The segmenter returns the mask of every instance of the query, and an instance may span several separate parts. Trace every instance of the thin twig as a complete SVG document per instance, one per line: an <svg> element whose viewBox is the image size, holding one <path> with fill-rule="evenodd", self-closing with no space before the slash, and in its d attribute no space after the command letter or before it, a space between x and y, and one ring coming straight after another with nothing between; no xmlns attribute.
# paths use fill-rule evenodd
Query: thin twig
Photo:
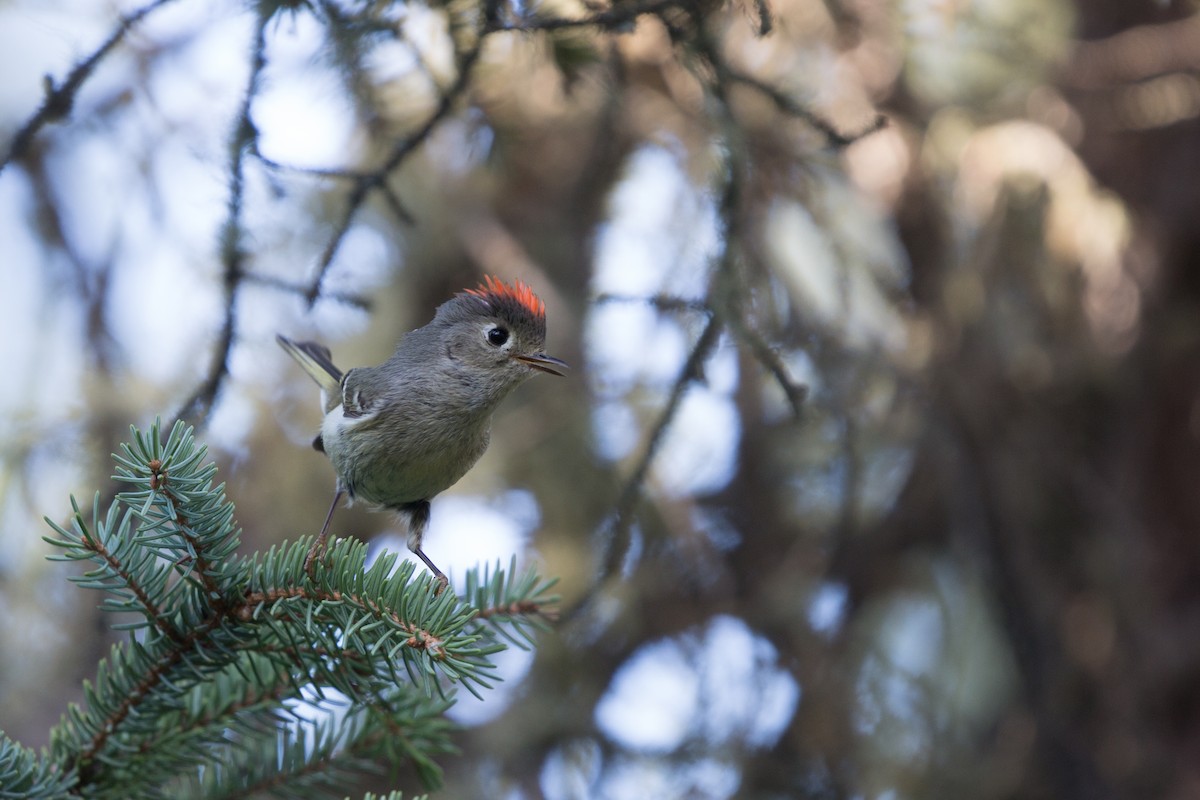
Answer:
<svg viewBox="0 0 1200 800"><path fill-rule="evenodd" d="M403 163L429 136L437 126L448 116L455 103L468 87L473 69L478 60L483 42L482 35L460 60L458 74L454 82L440 97L438 105L417 130L396 145L387 159L380 168L359 177L347 198L344 211L318 261L317 270L310 284L306 297L311 307L322 294L322 285L335 256L355 217L372 190L383 188L391 173ZM409 216L396 197L395 202L389 204L402 217Z"/></svg>
<svg viewBox="0 0 1200 800"><path fill-rule="evenodd" d="M134 594L146 615L166 638L178 643L183 638L181 633L164 619L162 612L150 597L149 593L117 557L101 542L97 538L90 536L85 539L86 545L104 560L113 573L119 577Z"/></svg>
<svg viewBox="0 0 1200 800"><path fill-rule="evenodd" d="M200 714L184 724L179 724L172 730L176 735L212 727L230 728L230 721L247 711L255 711L257 706L269 705L277 708L290 694L290 681L282 681L276 685L261 688L259 692L253 692L248 689L241 699L230 703L219 710ZM151 755L162 750L161 740L146 740L139 745L138 750L141 755ZM257 652L267 652L269 648L261 645L255 648ZM288 677L285 673L276 677Z"/></svg>
<svg viewBox="0 0 1200 800"><path fill-rule="evenodd" d="M338 168L329 168L313 167L289 164L272 159L263 154L255 147L251 152L257 160L269 169L279 172L290 172L312 177L344 180L357 181L367 178L371 175L365 172Z"/></svg>
<svg viewBox="0 0 1200 800"><path fill-rule="evenodd" d="M321 757L303 761L295 770L287 771L280 767L278 772L265 772L260 780L238 787L239 796L250 797L265 795L287 796L284 792L280 792L278 788L295 779L320 772L336 762L344 754L339 750L332 750Z"/></svg>
<svg viewBox="0 0 1200 800"><path fill-rule="evenodd" d="M740 281L736 280L728 244L722 270L726 289L718 299L722 313L734 335L775 379L785 393L797 420L801 417L808 391L806 387L793 381L786 366L775 351L755 328L747 322L747 314L741 300ZM700 20L696 20L700 50L709 64L714 77L710 85L710 92L718 99L727 138L742 152L746 152L745 143L740 141L740 132L730 107L727 82L740 80L738 73L730 69L722 56L720 48L704 32ZM727 190L722 199L721 214L726 226L725 239L736 241L741 235L741 218L738 206L741 187L745 179L742 174L748 167L743 160L731 155L729 168L731 173L727 185ZM796 110L828 134L831 139L842 136L823 120L798 106Z"/></svg>
<svg viewBox="0 0 1200 800"><path fill-rule="evenodd" d="M306 296L308 291L307 286L292 282L279 277L244 271L242 277L242 284L253 284L300 296ZM323 300L339 303L369 312L373 306L372 302L368 297L357 294L338 291L327 291L322 294Z"/></svg>
<svg viewBox="0 0 1200 800"><path fill-rule="evenodd" d="M75 66L61 83L56 84L48 75L45 79L46 91L42 105L15 134L8 152L0 162L0 174L12 162L23 158L36 135L47 125L67 118L70 114L79 90L98 65L122 40L132 27L153 11L166 4L172 0L154 0L129 14L121 17L117 26L106 40L91 55Z"/></svg>
<svg viewBox="0 0 1200 800"><path fill-rule="evenodd" d="M872 123L860 131L848 134L843 133L835 128L832 124L798 102L776 87L754 76L749 75L731 67L724 60L716 60L714 65L724 78L753 88L766 96L783 112L802 120L822 133L834 148L841 149L885 127L887 123L887 116L878 113Z"/></svg>
<svg viewBox="0 0 1200 800"><path fill-rule="evenodd" d="M579 18L547 17L543 18L527 17L518 22L497 26L496 31L518 31L522 32L549 31L586 27L596 27L609 31L617 31L626 27L640 16L661 14L670 9L683 6L683 0L654 0L643 3L623 4L610 9Z"/></svg>
<svg viewBox="0 0 1200 800"><path fill-rule="evenodd" d="M252 620L257 606L268 605L287 599L307 599L315 603L326 602L349 603L369 612L378 619L386 618L410 636L405 645L414 649L427 651L434 659L444 656L443 639L430 631L402 619L398 612L383 608L380 604L368 597L334 591L326 592L300 586L294 586L248 593L230 610L233 617L245 621Z"/></svg>
<svg viewBox="0 0 1200 800"><path fill-rule="evenodd" d="M145 697L157 686L164 681L169 670L181 662L185 654L189 652L205 637L224 621L223 615L212 615L205 623L194 628L182 639L175 642L147 672L140 681L105 720L86 747L80 752L77 763L79 767L79 786L85 786L92 783L103 763L94 760L111 737Z"/></svg>
<svg viewBox="0 0 1200 800"><path fill-rule="evenodd" d="M552 619L556 614L552 609L548 609L541 603L531 600L521 600L498 606L491 606L478 609L475 613L475 619L486 619L496 616L507 616L511 617L524 616L539 616Z"/></svg>
<svg viewBox="0 0 1200 800"><path fill-rule="evenodd" d="M597 588L610 576L616 574L629 549L633 517L650 467L661 446L665 433L674 419L684 395L692 382L701 376L703 364L717 343L722 326L716 314L710 316L678 376L651 432L636 464L622 487L606 530L601 537L605 553L596 584Z"/></svg>
<svg viewBox="0 0 1200 800"><path fill-rule="evenodd" d="M596 297L594 302L598 304L617 303L648 305L663 311L684 311L710 313L710 308L703 299L691 299L668 295L639 296L610 293L605 293Z"/></svg>
<svg viewBox="0 0 1200 800"><path fill-rule="evenodd" d="M808 387L793 380L787 366L776 352L764 338L761 333L748 324L740 314L730 314L728 320L730 329L741 343L749 348L752 355L774 378L776 382L784 392L792 409L793 417L798 420L802 417L804 405L808 396Z"/></svg>
<svg viewBox="0 0 1200 800"><path fill-rule="evenodd" d="M244 252L242 248L243 231L242 214L243 207L245 155L255 148L257 133L250 116L252 104L258 90L260 78L266 65L266 28L270 18L269 9L264 6L260 11L255 30L252 51L252 65L241 107L229 144L230 180L227 215L221 233L225 315L212 356L207 376L182 406L175 421L185 419L197 427L203 427L228 374L228 363L236 335L237 319L237 291L243 277Z"/></svg>

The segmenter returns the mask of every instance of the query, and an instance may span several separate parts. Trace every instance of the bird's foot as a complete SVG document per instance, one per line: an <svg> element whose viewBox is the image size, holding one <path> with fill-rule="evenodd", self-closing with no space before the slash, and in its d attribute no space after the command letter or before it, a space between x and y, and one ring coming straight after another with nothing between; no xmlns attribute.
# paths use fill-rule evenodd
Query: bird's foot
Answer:
<svg viewBox="0 0 1200 800"><path fill-rule="evenodd" d="M310 581L315 580L315 573L318 556L314 547L307 553L304 564L304 570Z"/></svg>
<svg viewBox="0 0 1200 800"><path fill-rule="evenodd" d="M315 579L315 575L317 564L324 558L326 551L326 539L322 536L315 540L305 557L303 568L310 581Z"/></svg>

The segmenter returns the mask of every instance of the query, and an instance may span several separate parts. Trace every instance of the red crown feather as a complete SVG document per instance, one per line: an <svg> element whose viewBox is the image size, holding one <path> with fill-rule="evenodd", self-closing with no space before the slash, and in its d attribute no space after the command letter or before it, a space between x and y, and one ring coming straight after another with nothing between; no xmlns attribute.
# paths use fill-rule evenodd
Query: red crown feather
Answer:
<svg viewBox="0 0 1200 800"><path fill-rule="evenodd" d="M545 304L532 290L529 286L516 279L511 286L487 274L478 288L464 290L468 293L489 302L495 301L501 303L507 301L516 303L526 310L536 318L545 319Z"/></svg>

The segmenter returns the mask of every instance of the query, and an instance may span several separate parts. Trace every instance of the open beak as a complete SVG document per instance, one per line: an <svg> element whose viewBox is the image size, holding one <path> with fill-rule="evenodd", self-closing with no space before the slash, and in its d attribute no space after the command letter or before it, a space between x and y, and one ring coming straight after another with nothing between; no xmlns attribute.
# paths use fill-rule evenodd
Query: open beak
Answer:
<svg viewBox="0 0 1200 800"><path fill-rule="evenodd" d="M534 355L517 355L513 357L533 368L547 373L559 376L565 376L563 371L570 368L564 361L545 354L536 354Z"/></svg>

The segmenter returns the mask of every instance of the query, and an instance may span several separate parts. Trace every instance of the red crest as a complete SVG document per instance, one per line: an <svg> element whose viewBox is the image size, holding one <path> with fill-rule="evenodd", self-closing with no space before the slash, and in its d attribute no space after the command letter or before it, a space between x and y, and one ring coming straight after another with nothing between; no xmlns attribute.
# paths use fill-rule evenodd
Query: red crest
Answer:
<svg viewBox="0 0 1200 800"><path fill-rule="evenodd" d="M530 287L519 280L514 280L512 286L488 275L476 289L466 289L466 293L480 298L492 304L501 305L508 303L515 303L527 311L537 319L545 319L545 306L543 301L534 293Z"/></svg>

